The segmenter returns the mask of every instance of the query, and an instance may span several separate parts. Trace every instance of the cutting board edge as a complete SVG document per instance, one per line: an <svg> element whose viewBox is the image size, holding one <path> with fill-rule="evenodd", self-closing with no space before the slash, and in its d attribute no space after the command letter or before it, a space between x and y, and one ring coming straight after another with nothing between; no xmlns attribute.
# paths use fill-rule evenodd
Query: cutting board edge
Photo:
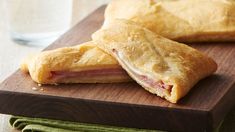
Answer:
<svg viewBox="0 0 235 132"><path fill-rule="evenodd" d="M1 84L0 86L0 97L3 94L15 95L30 96L40 97L41 99L41 97L46 98L55 98L64 99L75 100L82 101L93 102L97 102L102 104L106 103L107 104L111 104L131 106L143 107L152 109L152 108L156 109L155 108L164 110L165 109L169 109L174 111L178 111L183 110L188 111L199 112L199 113L203 112L208 113L206 112L210 112L214 109L193 109L183 108L185 109L180 108L176 108L165 106L166 107L162 106L152 105L136 104L130 103L117 102L107 101L91 99L83 98L78 98L68 97L60 96L46 95L41 93L37 94L28 93L24 92L14 92L6 90L1 90Z"/></svg>
<svg viewBox="0 0 235 132"><path fill-rule="evenodd" d="M156 107L139 105L131 104L110 102L102 101L78 99L70 99L70 103L67 105L67 97L60 97L45 95L44 96L31 94L27 93L11 92L10 91L0 90L0 105L9 108L8 110L0 108L0 112L4 114L9 114L21 116L48 118L54 119L58 119L60 120L65 119L69 121L76 121L88 123L95 123L100 124L121 126L132 127L139 127L139 125L134 124L123 124L123 122L117 122L117 120L121 120L123 118L115 119L109 117L102 120L96 112L94 115L95 119L89 117L92 111L103 111L103 109L110 109L105 111L109 114L110 110L112 114L117 115L126 111L131 115L128 115L133 118L129 120L133 120L142 119L146 121L151 120L157 120L151 117L158 117L157 115L162 112L166 115L173 116L178 120L182 120L189 125L194 126L196 131L208 130L208 131L212 130L211 117L212 119L210 112L206 111L201 111L183 110L185 111L174 109L166 109L162 108L160 109ZM152 125L144 124L144 125L139 122L141 127L149 129L158 129L172 131L176 128L174 127L169 127ZM92 110L86 111L87 110L82 110L77 114L81 116L86 116L81 118L72 116L78 111L80 107L84 108L88 110L85 106ZM195 128L195 124L190 123L187 121L193 118L197 118L198 122L197 126ZM22 103L18 102L13 105L10 103L14 103L14 97L18 98L22 97ZM68 109L60 110L56 110L56 108L60 108L65 105L70 107ZM59 113L62 113L66 115L66 117L54 116ZM37 105L39 102L43 104L40 104L41 108L38 108ZM176 130L183 130L187 128L179 128ZM3 100L8 100L8 103L4 103ZM177 123L172 123L173 126L177 126ZM146 117L145 116L146 112L148 113ZM25 100L31 100L29 101L24 101ZM52 113L52 111L56 113ZM74 113L70 115L70 113ZM139 117L135 117L139 115ZM88 120L87 115L89 118ZM17 109L17 111L14 110Z"/></svg>
<svg viewBox="0 0 235 132"><path fill-rule="evenodd" d="M211 115L213 123L213 128L215 129L221 122L226 116L229 111L232 110L233 107L235 107L234 94L235 96L235 83L233 83L233 85L231 87L222 98L218 101L216 103L209 111L210 111L209 114ZM225 109L220 109L223 108L226 106L226 107L230 106L229 108Z"/></svg>

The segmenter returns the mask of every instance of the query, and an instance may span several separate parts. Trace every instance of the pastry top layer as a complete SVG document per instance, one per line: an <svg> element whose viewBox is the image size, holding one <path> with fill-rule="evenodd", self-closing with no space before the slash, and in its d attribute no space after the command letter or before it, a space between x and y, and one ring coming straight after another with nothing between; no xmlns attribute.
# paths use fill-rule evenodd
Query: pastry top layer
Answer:
<svg viewBox="0 0 235 132"><path fill-rule="evenodd" d="M184 44L179 43L162 37L144 28L133 22L125 20L115 20L102 29L94 33L92 37L94 41L98 43L97 46L114 56L116 58L118 57L112 52L116 49L126 62L130 64L131 68L135 69L141 72L141 73L150 74L155 77L156 81L161 80L165 83L175 86L173 88L171 100L174 102L179 98L185 95L194 84L201 79L209 75L215 71L217 67L216 63L213 60L197 50L190 47ZM137 82L142 80L136 80ZM122 63L119 61L120 65ZM126 69L125 67L122 68Z"/></svg>
<svg viewBox="0 0 235 132"><path fill-rule="evenodd" d="M153 0L113 0L108 6L105 12L105 19L104 26L109 24L113 20L118 18L131 20L137 22L143 26L156 33L168 38L176 40L189 41L198 41L200 39L207 41L210 39L214 39L219 40L219 37L223 42L223 39L230 39L229 36L235 36L235 2L227 0L186 0L164 1L160 1L156 2Z"/></svg>
<svg viewBox="0 0 235 132"><path fill-rule="evenodd" d="M33 79L37 82L48 82L48 78L50 78L52 70L53 71L79 71L96 69L100 69L112 67L120 67L120 66L117 61L113 57L108 54L107 54L93 44L93 42L86 42L86 43L72 47L67 47L55 49L56 50L45 51L26 60L22 63L21 68L24 71L29 71L30 74Z"/></svg>

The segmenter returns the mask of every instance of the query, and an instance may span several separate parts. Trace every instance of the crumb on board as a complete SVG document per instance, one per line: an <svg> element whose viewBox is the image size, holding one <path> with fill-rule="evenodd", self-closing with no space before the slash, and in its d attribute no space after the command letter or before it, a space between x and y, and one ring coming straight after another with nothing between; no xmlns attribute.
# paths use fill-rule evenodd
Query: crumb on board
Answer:
<svg viewBox="0 0 235 132"><path fill-rule="evenodd" d="M38 89L39 88L33 87L32 86L32 90L37 91Z"/></svg>
<svg viewBox="0 0 235 132"><path fill-rule="evenodd" d="M38 82L38 86L41 87L43 85L39 83Z"/></svg>

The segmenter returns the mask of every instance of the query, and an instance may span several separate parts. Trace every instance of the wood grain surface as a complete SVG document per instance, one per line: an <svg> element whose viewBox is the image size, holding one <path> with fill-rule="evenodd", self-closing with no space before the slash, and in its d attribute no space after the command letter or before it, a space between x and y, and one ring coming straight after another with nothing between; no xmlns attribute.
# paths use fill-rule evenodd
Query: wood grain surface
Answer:
<svg viewBox="0 0 235 132"><path fill-rule="evenodd" d="M30 76L23 73L18 70L0 85L0 113L36 117L42 117L55 119L112 125L163 130L174 131L193 131L197 132L202 131L212 131L224 117L227 112L232 108L235 103L235 47L235 43L196 43L189 45L211 56L217 63L219 67L215 74L202 80L190 91L188 95L180 100L178 104L173 104L147 92L136 83L98 84L71 84L54 86L48 85L39 86L31 80ZM46 50L67 46L75 45L89 40L92 33L101 27L103 21L104 5L79 23L50 46ZM39 90L32 90L33 86Z"/></svg>

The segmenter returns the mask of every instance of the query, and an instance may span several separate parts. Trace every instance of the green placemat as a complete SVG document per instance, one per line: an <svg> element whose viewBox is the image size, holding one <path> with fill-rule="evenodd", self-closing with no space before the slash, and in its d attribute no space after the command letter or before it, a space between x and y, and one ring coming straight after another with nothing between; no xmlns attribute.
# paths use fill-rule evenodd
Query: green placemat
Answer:
<svg viewBox="0 0 235 132"><path fill-rule="evenodd" d="M162 132L164 131L151 130L132 128L117 127L111 126L102 125L72 122L55 120L38 118L30 118L26 117L12 116L9 121L10 125L14 128L22 131L23 132ZM234 109L228 114L224 120L218 127L214 132L235 132L235 106Z"/></svg>

